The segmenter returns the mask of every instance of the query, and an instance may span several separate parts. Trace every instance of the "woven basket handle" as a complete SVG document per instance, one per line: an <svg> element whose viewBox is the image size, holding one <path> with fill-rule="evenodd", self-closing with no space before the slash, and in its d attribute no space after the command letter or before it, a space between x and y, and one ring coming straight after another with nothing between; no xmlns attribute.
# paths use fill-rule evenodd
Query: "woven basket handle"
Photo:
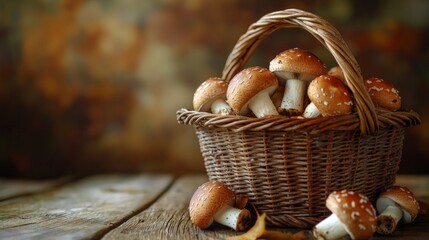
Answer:
<svg viewBox="0 0 429 240"><path fill-rule="evenodd" d="M360 127L362 134L374 133L378 128L378 123L374 105L364 85L362 76L359 65L338 31L330 23L316 15L297 9L286 9L286 10L269 13L250 26L245 34L241 36L228 57L223 72L223 79L229 82L235 74L241 70L254 50L259 44L263 40L273 32L282 28L301 28L307 31L311 34L328 49L344 72L346 83L353 93L355 103L360 121Z"/></svg>

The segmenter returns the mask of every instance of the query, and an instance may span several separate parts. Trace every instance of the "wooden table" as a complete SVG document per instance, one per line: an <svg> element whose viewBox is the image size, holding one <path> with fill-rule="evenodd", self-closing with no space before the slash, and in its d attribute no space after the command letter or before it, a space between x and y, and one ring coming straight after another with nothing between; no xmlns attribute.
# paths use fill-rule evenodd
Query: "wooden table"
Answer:
<svg viewBox="0 0 429 240"><path fill-rule="evenodd" d="M176 178L169 175L154 175L143 174L139 175L99 175L76 180L69 178L45 181L8 180L0 179L0 239L130 239L222 239L228 236L238 235L234 231L218 226L208 230L200 230L191 224L187 209L190 198L197 187L208 179L203 175L188 175ZM421 214L413 224L402 226L391 236L384 237L375 234L374 239L429 239L429 216ZM397 183L411 188L421 200L429 201L429 176L398 176ZM296 232L302 229L277 229L283 231ZM305 230L308 237L312 239L309 230Z"/></svg>

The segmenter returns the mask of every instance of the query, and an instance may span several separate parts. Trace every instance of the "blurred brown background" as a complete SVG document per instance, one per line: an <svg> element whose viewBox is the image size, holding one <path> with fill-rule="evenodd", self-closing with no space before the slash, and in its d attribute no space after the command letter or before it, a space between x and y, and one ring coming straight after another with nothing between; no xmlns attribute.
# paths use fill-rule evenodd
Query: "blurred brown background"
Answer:
<svg viewBox="0 0 429 240"><path fill-rule="evenodd" d="M95 1L69 0L39 0L11 1L1 0L0 8L0 176L31 177L45 178L69 174L83 175L92 173L126 171L184 173L205 171L193 127L177 125L174 112L182 107L190 108L193 92L202 81L211 76L220 76L225 60L240 35L244 33L249 25L267 13L288 8L298 8L316 13L329 21L338 28L355 54L365 77L377 76L390 81L400 90L405 108L411 108L420 113L424 124L407 130L401 169L402 173L429 173L429 58L429 0L370 0L362 1L340 0L313 1L293 0L286 1L228 0L117 0ZM320 44L304 31L288 29L273 33L254 53L248 65L268 66L268 62L279 52L292 47L306 48L316 54L330 67L336 65L331 56Z"/></svg>

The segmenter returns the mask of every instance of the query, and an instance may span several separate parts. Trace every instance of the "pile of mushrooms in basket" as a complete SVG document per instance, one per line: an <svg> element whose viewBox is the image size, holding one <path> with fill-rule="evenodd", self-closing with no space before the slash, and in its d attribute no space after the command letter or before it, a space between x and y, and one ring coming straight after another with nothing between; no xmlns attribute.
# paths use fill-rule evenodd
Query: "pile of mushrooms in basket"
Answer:
<svg viewBox="0 0 429 240"><path fill-rule="evenodd" d="M334 67L328 71L320 59L313 54L303 49L293 48L278 54L269 64L269 69L258 66L251 67L244 69L235 75L229 83L220 78L213 77L206 80L198 87L194 95L193 102L194 110L216 114L225 115L234 114L260 118L278 115L283 115L287 117L298 117L311 118L349 114L354 111L352 94L344 82L344 76L340 67ZM380 78L368 78L364 83L375 106L393 111L398 110L401 106L401 98L397 89L388 82Z"/></svg>
<svg viewBox="0 0 429 240"><path fill-rule="evenodd" d="M324 63L316 56L310 52L299 48L293 48L282 52L269 62L269 67L254 66L246 68L239 72L228 82L216 77L209 78L198 87L193 97L193 106L195 111L206 112L219 115L240 115L249 117L266 118L275 116L294 118L314 118L350 114L355 111L353 96L346 84L342 70L338 66L334 66L328 71ZM326 200L326 207L333 213L314 227L309 236L318 239L337 239L347 236L353 239L367 239L376 234L388 235L394 232L398 224L405 224L413 221L419 211L419 204L410 190L399 186L395 186L380 194L376 203L371 203L365 195L345 189L338 189L332 192ZM309 237L302 234L281 235L286 233L267 230L262 215L247 202L248 196L236 196L234 192L225 185L219 182L207 182L198 188L191 200L189 208L191 221L198 227L202 229L210 228L214 222L230 228L243 234L230 239L256 239L260 238L269 239L279 239L279 235L286 239L300 239ZM390 111L397 111L401 106L401 98L397 89L388 82L380 78L373 77L364 80L364 84L375 106Z"/></svg>

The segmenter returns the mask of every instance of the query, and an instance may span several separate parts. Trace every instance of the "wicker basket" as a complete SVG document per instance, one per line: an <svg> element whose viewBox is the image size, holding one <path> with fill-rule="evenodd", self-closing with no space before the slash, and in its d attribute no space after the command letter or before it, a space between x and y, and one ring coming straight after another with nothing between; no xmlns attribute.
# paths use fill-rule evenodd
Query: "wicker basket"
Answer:
<svg viewBox="0 0 429 240"><path fill-rule="evenodd" d="M375 108L364 86L360 70L353 55L336 29L330 24L316 15L296 9L289 9L267 14L250 26L247 32L240 38L228 58L223 73L223 78L228 82L243 66L257 45L276 29L295 27L304 29L310 33L328 49L344 72L347 84L353 93L356 110L354 114L335 117L323 117L308 119L281 116L258 118L231 115L224 116L181 109L177 112L178 123L191 125L195 127L208 176L211 181L222 181L239 193L249 195L251 203L255 205L259 212L267 212L267 224L274 226L291 226L303 228L311 227L329 214L325 206L325 200L331 191L342 189L354 190L367 195L372 202L380 192L393 185L400 162L405 128L420 123L419 115L412 111L399 111L393 112Z"/></svg>

